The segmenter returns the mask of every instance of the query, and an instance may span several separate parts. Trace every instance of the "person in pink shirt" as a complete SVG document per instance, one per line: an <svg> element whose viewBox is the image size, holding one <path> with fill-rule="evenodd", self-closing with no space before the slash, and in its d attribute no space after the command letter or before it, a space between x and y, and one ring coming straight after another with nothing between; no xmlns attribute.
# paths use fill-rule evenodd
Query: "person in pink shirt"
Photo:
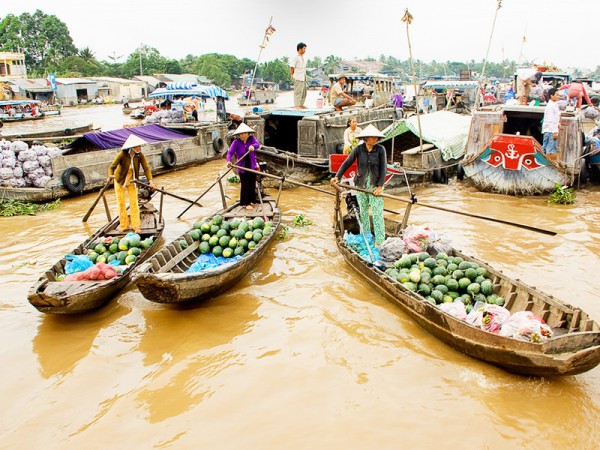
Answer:
<svg viewBox="0 0 600 450"><path fill-rule="evenodd" d="M579 109L582 107L582 101L584 97L588 105L591 105L591 101L587 93L584 85L580 82L573 82L573 83L561 86L561 90L568 90L568 96L569 100L577 98L577 103L576 108Z"/></svg>

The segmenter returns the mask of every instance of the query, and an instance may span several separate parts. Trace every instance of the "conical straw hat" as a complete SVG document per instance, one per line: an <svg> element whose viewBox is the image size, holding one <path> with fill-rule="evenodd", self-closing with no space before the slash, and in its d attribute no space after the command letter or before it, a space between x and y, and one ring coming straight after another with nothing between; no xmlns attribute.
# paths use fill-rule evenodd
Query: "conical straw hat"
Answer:
<svg viewBox="0 0 600 450"><path fill-rule="evenodd" d="M238 128L231 134L233 135L237 135L243 133L256 133L256 130L255 130L244 123L243 123L238 126Z"/></svg>
<svg viewBox="0 0 600 450"><path fill-rule="evenodd" d="M132 134L131 133L125 142L122 147L123 150L147 144L147 141L144 140L136 135Z"/></svg>
<svg viewBox="0 0 600 450"><path fill-rule="evenodd" d="M357 137L361 138L372 137L384 138L385 136L382 132L377 129L374 125L370 124L363 130L362 131Z"/></svg>

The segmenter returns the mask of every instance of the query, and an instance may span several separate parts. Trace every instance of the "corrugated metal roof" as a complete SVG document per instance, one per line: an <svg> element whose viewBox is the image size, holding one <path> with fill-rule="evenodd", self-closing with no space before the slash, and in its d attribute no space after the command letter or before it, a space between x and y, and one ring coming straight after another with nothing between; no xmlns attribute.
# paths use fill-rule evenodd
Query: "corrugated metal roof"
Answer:
<svg viewBox="0 0 600 450"><path fill-rule="evenodd" d="M57 85L58 84L68 85L77 84L96 84L96 81L80 78L56 78Z"/></svg>

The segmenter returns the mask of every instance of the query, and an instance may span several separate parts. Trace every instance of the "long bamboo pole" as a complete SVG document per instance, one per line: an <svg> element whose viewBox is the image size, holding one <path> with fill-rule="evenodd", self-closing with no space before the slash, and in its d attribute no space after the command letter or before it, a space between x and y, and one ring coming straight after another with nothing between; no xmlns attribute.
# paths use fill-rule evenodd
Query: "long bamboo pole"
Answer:
<svg viewBox="0 0 600 450"><path fill-rule="evenodd" d="M403 202L412 205L420 206L469 217L500 223L548 235L555 236L557 233L553 231L496 218L469 213L420 202L411 199L407 199L393 195L382 193L382 197ZM286 178L285 181L298 186L307 188L333 196L335 193L317 187L294 181ZM254 170L236 166L231 167L238 167L261 176L282 180L282 177ZM338 183L337 186L346 189L354 190L372 194L372 191L353 186ZM406 214L394 210L384 209L384 211L394 214L405 215L404 221L408 220Z"/></svg>

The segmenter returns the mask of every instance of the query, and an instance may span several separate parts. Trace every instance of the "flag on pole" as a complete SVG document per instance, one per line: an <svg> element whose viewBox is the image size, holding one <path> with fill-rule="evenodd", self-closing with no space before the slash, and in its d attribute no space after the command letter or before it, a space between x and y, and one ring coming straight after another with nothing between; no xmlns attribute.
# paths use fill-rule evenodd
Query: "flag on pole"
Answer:
<svg viewBox="0 0 600 450"><path fill-rule="evenodd" d="M269 25L265 31L265 34L262 45L258 46L262 49L264 49L269 41L270 36L277 30L270 24Z"/></svg>

